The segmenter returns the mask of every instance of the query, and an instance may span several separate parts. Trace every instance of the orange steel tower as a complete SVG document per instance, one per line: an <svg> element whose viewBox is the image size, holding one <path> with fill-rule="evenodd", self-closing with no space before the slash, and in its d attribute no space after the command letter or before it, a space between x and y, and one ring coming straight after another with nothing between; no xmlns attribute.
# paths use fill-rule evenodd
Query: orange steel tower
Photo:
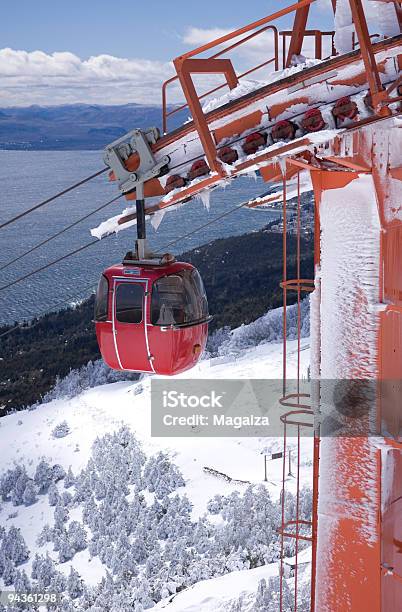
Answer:
<svg viewBox="0 0 402 612"><path fill-rule="evenodd" d="M353 398L353 383L348 383L352 397L340 393L339 410L350 419L356 418L361 430L348 435L332 435L322 430L319 458L318 524L315 605L319 611L342 610L389 611L402 609L402 557L401 553L402 517L402 456L401 451L402 397L402 199L401 134L399 121L385 120L348 135L342 142L343 155L336 157L338 165L344 163L347 171L320 170L312 175L321 238L316 250L316 270L317 288L312 298L315 321L314 333L318 335L312 362L316 366L313 374L323 381L324 388L330 386L326 380L335 378L344 381L371 381L370 390L374 395L360 413L364 401L359 391ZM320 400L325 403L325 389Z"/></svg>
<svg viewBox="0 0 402 612"><path fill-rule="evenodd" d="M320 383L313 402L297 388L295 394L286 391L286 349L284 353L284 395L280 402L288 409L283 418L285 426L296 426L300 437L299 417L313 417L315 408L313 524L307 525L297 516L280 527L282 536L313 541L311 609L320 612L395 612L402 609L402 147L402 83L400 72L402 65L401 0L384 1L358 0L332 0L335 16L335 31L306 30L312 0L302 0L175 59L176 74L163 85L163 136L149 140L136 129L133 146L121 139L108 147L112 180L117 180L128 200L136 199L137 193L160 198L157 204L145 204L148 215L188 201L198 193L223 184L243 174L258 170L265 182L283 183L284 219L284 313L288 291L311 293L311 340L312 378ZM288 181L296 181L300 201L301 174L310 176L315 198L315 278L311 280L286 277L286 205ZM268 60L241 73L227 55L261 34L270 37ZM200 95L192 78L195 74L224 76L224 83ZM328 432L327 403L331 403L343 425L355 425L345 436ZM244 77L264 68L276 70L264 84L242 87ZM169 111L167 103L168 87L180 84L186 103ZM308 40L314 43L314 62L290 68ZM170 116L184 109L190 110L191 120L169 133ZM380 36L370 33L366 19L375 7L384 27ZM274 21L294 13L293 29L279 32ZM227 86L230 93L204 107L201 100ZM136 214L120 214L117 225L130 225ZM330 41L330 55L323 58L323 41ZM163 174L153 171L161 160L166 160ZM294 611L298 607L296 568Z"/></svg>

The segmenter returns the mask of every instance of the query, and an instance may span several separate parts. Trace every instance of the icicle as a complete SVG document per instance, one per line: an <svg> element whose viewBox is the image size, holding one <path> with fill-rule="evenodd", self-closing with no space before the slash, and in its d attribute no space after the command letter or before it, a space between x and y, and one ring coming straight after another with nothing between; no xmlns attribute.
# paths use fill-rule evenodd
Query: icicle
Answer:
<svg viewBox="0 0 402 612"><path fill-rule="evenodd" d="M280 157L279 156L278 161L281 171L283 178L286 174L286 157Z"/></svg>
<svg viewBox="0 0 402 612"><path fill-rule="evenodd" d="M155 231L157 231L163 219L166 212L165 210L160 210L156 212L151 216L151 224Z"/></svg>
<svg viewBox="0 0 402 612"><path fill-rule="evenodd" d="M205 190L196 195L197 199L201 200L203 204L207 211L211 210L210 209L210 190Z"/></svg>
<svg viewBox="0 0 402 612"><path fill-rule="evenodd" d="M243 174L250 178L253 178L256 182L258 177L255 170L250 170L243 173Z"/></svg>

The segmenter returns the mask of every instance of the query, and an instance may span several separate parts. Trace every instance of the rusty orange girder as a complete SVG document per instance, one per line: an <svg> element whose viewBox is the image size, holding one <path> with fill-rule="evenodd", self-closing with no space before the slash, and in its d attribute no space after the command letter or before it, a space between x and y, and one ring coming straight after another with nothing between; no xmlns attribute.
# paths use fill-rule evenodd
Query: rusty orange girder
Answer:
<svg viewBox="0 0 402 612"><path fill-rule="evenodd" d="M304 38L310 7L310 5L301 6L300 2L300 7L295 13L294 22L288 52L286 63L286 67L290 67L292 58L295 54L296 56L301 54ZM321 49L319 57L321 59Z"/></svg>
<svg viewBox="0 0 402 612"><path fill-rule="evenodd" d="M202 61L185 58L177 62L178 70L184 83L192 109L194 119L180 128L160 138L153 147L153 153L162 155L169 152L179 142L185 142L186 138L194 139L193 133L200 141L199 157L205 156L212 172L200 180L193 182L171 196L166 195L162 182L158 179L153 179L145 183L145 197L162 196L162 200L148 209L150 213L184 201L205 189L213 186L223 179L228 181L247 169L260 164L260 171L268 177L263 167L274 162L275 151L258 154L231 167L229 174L227 167L223 173L221 164L217 157L218 150L228 142L236 140L236 134L249 133L254 128L258 129L262 121L267 121L263 111L263 100L268 100L291 87L295 90L308 91L307 82L318 82L335 71L340 75L343 68L359 60L361 56L359 50L344 56L338 56L310 69L295 74L281 81L272 83L212 111L204 115L198 98L193 99L195 95L191 76L192 72L208 70L208 61ZM303 138L293 141L277 150L278 155L302 149L307 150L311 144L309 134ZM221 71L225 73L230 87L235 85L235 75L227 61L215 59L210 71ZM400 43L399 38L373 44L374 55L398 47ZM286 101L281 105L272 104L269 108L269 116L275 120L286 108ZM393 96L398 88L398 83L392 83L388 88L386 95L382 102L393 102L399 99ZM382 116L373 110L372 116L354 123L355 128L371 121L377 121ZM138 158L135 153L126 161L127 168L134 172L138 164ZM308 94L299 95L298 91L293 95L292 104L303 100L308 103ZM341 162L346 165L355 163L364 170L364 160L351 162L345 159ZM119 220L121 224L133 218L131 214ZM343 86L347 86L347 80L336 78ZM125 197L130 200L135 199L135 192ZM354 75L352 83L357 81Z"/></svg>
<svg viewBox="0 0 402 612"><path fill-rule="evenodd" d="M379 260L376 268L379 311L377 320L374 312L372 324L378 326L376 348L370 362L377 385L393 383L386 394L378 393L372 417L380 429L377 437L338 437L324 441L324 452L320 453L320 472L330 478L334 466L342 465L331 485L331 495L321 499L318 490L318 537L314 542L314 547L318 545L315 603L319 612L338 611L393 612L401 607L402 591L401 521L402 503L402 419L400 409L402 402L402 186L400 137L397 123L391 118L345 135L337 157L338 171L320 170L311 174L314 189L319 225L316 232L315 261L317 266L321 266L322 230L320 215L323 199L329 194L339 193L339 202L345 198L345 212L349 207L344 188L360 181L363 175L370 180L376 201L378 221ZM348 371L351 379L364 378L358 356L351 355L342 365L344 374ZM357 294L355 300L345 300L344 310L352 319L362 306ZM342 169L344 160L364 158L368 162L366 168ZM320 300L320 309L331 307L324 291ZM317 347L316 357L325 369L325 357ZM364 187L360 194L360 201L364 203L368 195ZM372 516L370 530L363 526L367 516ZM368 261L363 258L361 263L363 275ZM327 338L331 331L322 327L322 332ZM333 194L324 206L335 201ZM345 215L345 230L349 221ZM354 197L359 198L358 186ZM369 252L370 266L374 263Z"/></svg>

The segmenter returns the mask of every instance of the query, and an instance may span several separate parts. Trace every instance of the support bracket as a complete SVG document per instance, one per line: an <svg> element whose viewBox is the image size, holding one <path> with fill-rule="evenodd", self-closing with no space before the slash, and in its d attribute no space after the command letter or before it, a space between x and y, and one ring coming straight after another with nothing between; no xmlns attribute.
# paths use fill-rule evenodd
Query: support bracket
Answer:
<svg viewBox="0 0 402 612"><path fill-rule="evenodd" d="M113 172L118 183L119 188L124 195L135 190L142 192L144 183L149 180L156 177L161 176L167 172L170 158L166 155L157 161L151 149L151 145L156 143L159 138L159 130L155 126L144 131L137 129L132 130L120 138L114 141L105 148L104 153L104 160L106 164ZM132 154L137 154L139 161L137 168L133 171L128 170L125 163Z"/></svg>

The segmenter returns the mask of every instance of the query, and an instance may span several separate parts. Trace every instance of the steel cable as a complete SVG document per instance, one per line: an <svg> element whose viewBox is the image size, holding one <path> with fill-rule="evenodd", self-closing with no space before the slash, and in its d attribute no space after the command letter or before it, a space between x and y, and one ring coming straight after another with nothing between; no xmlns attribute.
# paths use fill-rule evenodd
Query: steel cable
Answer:
<svg viewBox="0 0 402 612"><path fill-rule="evenodd" d="M0 230L18 220L35 211L47 204L64 195L95 178L99 176L110 169L106 167L99 171L98 171L61 191L50 197L10 219L0 225Z"/></svg>
<svg viewBox="0 0 402 612"><path fill-rule="evenodd" d="M46 264L0 287L0 292L26 279L31 277L36 274L47 269L56 264L82 251L95 244L99 244L102 240L96 239L92 241ZM106 239L109 236L105 236Z"/></svg>
<svg viewBox="0 0 402 612"><path fill-rule="evenodd" d="M4 270L4 269L41 247L58 237L70 229L71 229L80 223L108 206L119 199L123 194L119 194L112 199L97 208L64 228L53 235L49 237L10 261L0 267L0 271Z"/></svg>

